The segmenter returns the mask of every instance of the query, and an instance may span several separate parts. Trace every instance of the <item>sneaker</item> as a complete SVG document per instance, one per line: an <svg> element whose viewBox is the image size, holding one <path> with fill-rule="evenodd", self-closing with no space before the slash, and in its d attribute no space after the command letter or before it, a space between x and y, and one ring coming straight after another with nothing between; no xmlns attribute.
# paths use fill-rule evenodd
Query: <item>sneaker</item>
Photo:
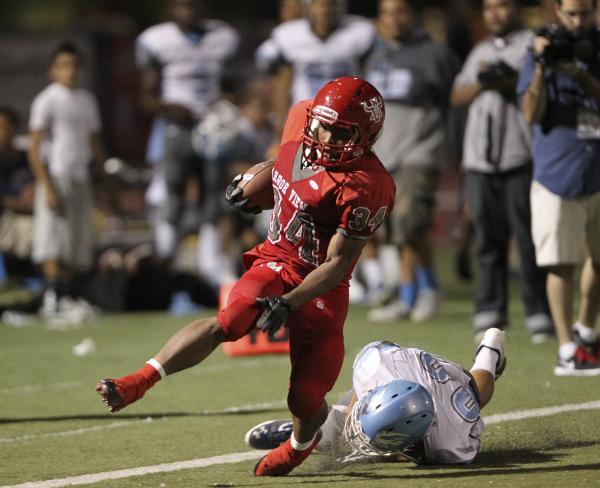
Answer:
<svg viewBox="0 0 600 488"><path fill-rule="evenodd" d="M113 379L101 379L96 385L96 390L112 414L115 413L141 398L145 392L141 393L135 388L127 388L121 383Z"/></svg>
<svg viewBox="0 0 600 488"><path fill-rule="evenodd" d="M289 420L270 420L257 425L251 428L245 435L244 440L247 445L252 448L262 450L267 450L274 449L290 438L293 430L293 423Z"/></svg>
<svg viewBox="0 0 600 488"><path fill-rule="evenodd" d="M574 342L579 346L585 350L589 355L593 356L597 359L600 359L600 337L597 337L595 341L589 342L584 340L580 335L576 329L573 329L572 333Z"/></svg>
<svg viewBox="0 0 600 488"><path fill-rule="evenodd" d="M405 319L409 317L411 310L409 306L404 302L400 300L396 300L385 306L372 309L367 314L367 319L371 322L375 322L375 323L392 321Z"/></svg>
<svg viewBox="0 0 600 488"><path fill-rule="evenodd" d="M506 366L506 340L504 331L497 328L491 328L486 330L481 341L481 342L476 351L475 356L477 356L481 350L481 349L486 348L490 349L498 354L498 360L496 364L495 377L496 381L501 376Z"/></svg>
<svg viewBox="0 0 600 488"><path fill-rule="evenodd" d="M70 297L66 296L57 300L55 307L47 306L45 298L44 303L39 313L49 328L57 330L67 330L72 328L76 328L85 322L93 321L97 318L98 314L97 310L89 303L81 298L74 299Z"/></svg>
<svg viewBox="0 0 600 488"><path fill-rule="evenodd" d="M428 320L437 314L441 305L441 293L439 290L431 289L425 289L418 294L416 302L410 313L410 319L414 322L422 322Z"/></svg>
<svg viewBox="0 0 600 488"><path fill-rule="evenodd" d="M578 346L574 356L566 360L559 357L558 359L558 363L554 370L554 374L557 376L600 376L600 362L597 357L588 353L585 348Z"/></svg>
<svg viewBox="0 0 600 488"><path fill-rule="evenodd" d="M281 476L286 475L305 461L315 448L320 440L322 435L321 431L318 431L310 447L301 451L292 448L290 439L289 439L271 451L260 460L256 465L254 469L255 476Z"/></svg>

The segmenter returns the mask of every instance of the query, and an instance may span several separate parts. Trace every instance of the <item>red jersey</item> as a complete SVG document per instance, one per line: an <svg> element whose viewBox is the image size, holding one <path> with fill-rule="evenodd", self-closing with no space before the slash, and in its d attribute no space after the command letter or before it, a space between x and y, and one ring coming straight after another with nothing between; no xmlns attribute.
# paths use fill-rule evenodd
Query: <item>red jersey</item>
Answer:
<svg viewBox="0 0 600 488"><path fill-rule="evenodd" d="M374 153L367 153L358 160L344 165L339 169L313 168L304 161L302 140L307 110L313 101L307 100L296 104L290 111L284 130L279 155L271 172L274 192L274 205L267 240L245 255L245 262L250 263L258 259L262 262L274 262L283 265L294 281L298 283L310 272L324 261L331 238L338 232L349 238L368 239L392 210L395 196L395 182ZM343 281L348 282L352 272L351 268Z"/></svg>

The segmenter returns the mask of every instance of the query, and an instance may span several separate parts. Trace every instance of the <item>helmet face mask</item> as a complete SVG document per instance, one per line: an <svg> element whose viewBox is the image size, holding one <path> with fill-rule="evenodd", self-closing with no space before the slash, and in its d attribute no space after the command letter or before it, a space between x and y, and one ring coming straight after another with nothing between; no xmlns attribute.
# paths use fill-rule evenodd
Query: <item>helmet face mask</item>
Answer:
<svg viewBox="0 0 600 488"><path fill-rule="evenodd" d="M331 81L322 87L315 97L312 107L308 109L303 137L304 149L304 157L307 164L326 167L338 167L355 161L369 151L381 133L385 112L383 99L379 93L370 83L357 78L343 77Z"/></svg>
<svg viewBox="0 0 600 488"><path fill-rule="evenodd" d="M349 124L339 124L331 125L314 117L309 112L309 117L304 136L305 157L311 164L316 166L333 167L338 166L350 159L353 160L362 155L364 151L355 142L358 136L357 128Z"/></svg>
<svg viewBox="0 0 600 488"><path fill-rule="evenodd" d="M344 435L347 441L353 449L367 455L379 455L388 456L398 454L405 454L406 450L424 438L433 422L435 414L433 401L429 393L419 384L404 380L395 380L368 391L353 407L344 425Z"/></svg>

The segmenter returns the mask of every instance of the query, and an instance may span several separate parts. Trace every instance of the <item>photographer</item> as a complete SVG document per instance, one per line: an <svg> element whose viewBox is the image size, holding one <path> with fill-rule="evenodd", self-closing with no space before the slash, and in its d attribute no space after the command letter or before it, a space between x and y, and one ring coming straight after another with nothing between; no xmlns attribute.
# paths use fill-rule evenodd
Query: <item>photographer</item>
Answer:
<svg viewBox="0 0 600 488"><path fill-rule="evenodd" d="M596 0L556 0L555 9L560 25L542 29L534 39L532 50L527 54L518 85L522 111L526 120L533 124L534 181L531 188L532 228L538 265L548 267L547 292L560 346L555 375L600 375L600 364L598 358L598 336L594 328L600 297L600 42L595 19ZM575 266L580 262L584 242L589 252L581 276L581 301L578 320L571 329L572 322Z"/></svg>
<svg viewBox="0 0 600 488"><path fill-rule="evenodd" d="M509 266L508 254L511 235L515 235L521 257L522 287L526 313L526 325L535 342L545 340L555 330L550 317L545 290L545 274L537 267L530 228L529 188L531 183L532 168L530 150L530 130L516 104L516 86L519 70L532 36L531 31L522 28L519 16L519 6L515 0L484 0L483 5L483 19L491 36L477 45L469 55L461 72L455 81L451 101L456 108L470 105L465 133L463 165L466 172L466 191L477 238L476 247L480 270L480 282L477 293L473 323L477 336L492 327L503 328L507 325L508 287Z"/></svg>

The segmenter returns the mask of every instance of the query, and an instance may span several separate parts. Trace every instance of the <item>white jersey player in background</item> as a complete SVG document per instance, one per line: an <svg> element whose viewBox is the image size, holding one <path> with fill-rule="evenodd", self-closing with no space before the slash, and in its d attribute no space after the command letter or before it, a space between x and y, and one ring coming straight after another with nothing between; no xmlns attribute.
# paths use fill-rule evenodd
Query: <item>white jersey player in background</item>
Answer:
<svg viewBox="0 0 600 488"><path fill-rule="evenodd" d="M353 388L332 409L322 429L323 437L317 450L338 449L342 446L342 455L350 448L350 454L339 459L343 462L376 459L411 461L421 464L458 464L471 463L480 450L480 440L484 430L484 424L479 412L492 398L495 380L501 375L506 364L504 331L493 328L488 330L477 349L473 366L469 373L459 365L423 350L403 347L388 341L373 342L364 347L356 357L353 367ZM290 436L290 421L275 420L256 425L246 435L246 444L258 449L270 449Z"/></svg>
<svg viewBox="0 0 600 488"><path fill-rule="evenodd" d="M147 195L147 201L154 209L155 240L158 253L161 257L172 258L176 251L179 238L180 225L184 208L184 196L190 175L195 175L200 179L201 195L206 195L206 172L210 171L193 150L191 140L192 129L205 115L210 106L222 97L221 85L227 70L227 64L236 53L239 45L239 34L228 24L222 21L201 18L201 0L169 0L173 20L151 26L140 34L136 41L136 62L141 73L141 100L143 108L156 117L148 142L147 161L155 166L155 174ZM210 223L206 235L215 235Z"/></svg>
<svg viewBox="0 0 600 488"><path fill-rule="evenodd" d="M313 98L324 83L338 77L359 75L361 71L361 61L373 44L376 32L374 24L365 18L345 14L347 3L343 0L304 0L305 18L284 22L274 28L269 39L260 46L255 54L258 71L274 75L274 107L278 125L277 129L281 132L290 105L305 99Z"/></svg>

